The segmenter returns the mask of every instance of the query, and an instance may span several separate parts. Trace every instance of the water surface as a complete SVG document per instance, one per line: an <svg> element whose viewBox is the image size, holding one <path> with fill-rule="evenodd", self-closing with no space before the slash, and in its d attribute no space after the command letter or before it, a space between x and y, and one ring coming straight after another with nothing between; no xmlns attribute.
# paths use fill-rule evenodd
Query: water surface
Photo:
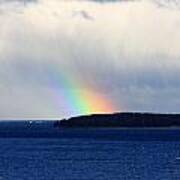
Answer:
<svg viewBox="0 0 180 180"><path fill-rule="evenodd" d="M9 138L0 138L0 179L11 180L82 180L102 180L106 179L115 180L119 179L132 180L140 179L157 180L165 180L180 179L180 139L178 138L180 135L180 130L175 129L165 130L123 130L103 129L83 130L63 129L58 137L46 138Z"/></svg>

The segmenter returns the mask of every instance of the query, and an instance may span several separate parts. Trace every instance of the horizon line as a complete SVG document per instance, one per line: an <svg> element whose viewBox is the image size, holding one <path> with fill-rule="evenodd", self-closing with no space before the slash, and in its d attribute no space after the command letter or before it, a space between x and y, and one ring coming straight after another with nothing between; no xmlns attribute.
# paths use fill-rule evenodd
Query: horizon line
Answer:
<svg viewBox="0 0 180 180"><path fill-rule="evenodd" d="M49 118L45 117L35 118L36 117L30 118L9 118L11 117L7 118L0 118L0 122L7 121L53 121L68 120L68 119L81 117L92 116L109 115L122 114L126 113L135 114L135 113L142 114L146 114L163 115L180 115L180 112L156 112L140 111L118 111L120 112L116 111L118 112L106 113L95 113L89 114L75 115L67 117L63 117L59 118L61 117Z"/></svg>

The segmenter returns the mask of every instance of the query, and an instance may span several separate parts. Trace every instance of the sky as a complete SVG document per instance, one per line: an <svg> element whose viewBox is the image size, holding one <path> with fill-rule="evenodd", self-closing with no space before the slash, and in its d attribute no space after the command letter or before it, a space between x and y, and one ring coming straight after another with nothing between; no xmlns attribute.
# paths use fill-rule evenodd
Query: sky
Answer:
<svg viewBox="0 0 180 180"><path fill-rule="evenodd" d="M180 3L175 0L138 0L134 1L130 0L91 0L87 1L79 0L0 0L0 119L60 119L66 117L96 113L108 113L130 111L168 113L180 113Z"/></svg>

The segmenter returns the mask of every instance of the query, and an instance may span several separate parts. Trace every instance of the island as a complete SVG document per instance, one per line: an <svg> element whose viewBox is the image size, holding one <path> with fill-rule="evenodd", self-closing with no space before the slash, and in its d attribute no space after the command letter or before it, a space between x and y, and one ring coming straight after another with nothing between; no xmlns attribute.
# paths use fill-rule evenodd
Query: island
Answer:
<svg viewBox="0 0 180 180"><path fill-rule="evenodd" d="M78 128L91 127L114 128L118 127L127 128L148 128L173 127L180 127L180 114L165 114L145 113L140 113L126 112L128 113L124 113L104 114L98 114L82 116L77 117L73 117L69 119L65 119L57 121L54 122L54 127L65 128Z"/></svg>
<svg viewBox="0 0 180 180"><path fill-rule="evenodd" d="M133 140L131 139L150 140L180 140L180 114L159 114L149 113L127 112L122 113L106 114L97 114L72 117L68 119L50 120L0 120L0 138L7 138L11 137L16 138L92 138L96 139L100 138L105 139L110 139Z"/></svg>

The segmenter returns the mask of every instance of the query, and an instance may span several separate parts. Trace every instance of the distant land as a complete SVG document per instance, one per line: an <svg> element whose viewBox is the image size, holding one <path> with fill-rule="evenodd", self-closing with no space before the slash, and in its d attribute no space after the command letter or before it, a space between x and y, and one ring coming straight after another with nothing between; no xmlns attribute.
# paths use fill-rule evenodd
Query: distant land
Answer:
<svg viewBox="0 0 180 180"><path fill-rule="evenodd" d="M180 127L180 114L164 114L144 113L138 113L127 112L129 113L125 113L105 114L101 114L89 115L85 116L73 117L69 119L65 119L60 121L56 121L54 125L56 127L63 128L61 127L72 128L99 127L109 127L113 128L117 127L132 128L148 128L153 127L151 128L160 127Z"/></svg>
<svg viewBox="0 0 180 180"><path fill-rule="evenodd" d="M82 116L74 117L68 119L58 120L15 120L6 120L0 121L0 138L4 137L9 138L64 138L91 138L122 139L126 139L130 140L135 139L145 139L162 140L162 138L168 140L175 140L180 139L180 114L164 114L142 113L135 113L129 112L127 113L103 114L98 114Z"/></svg>

